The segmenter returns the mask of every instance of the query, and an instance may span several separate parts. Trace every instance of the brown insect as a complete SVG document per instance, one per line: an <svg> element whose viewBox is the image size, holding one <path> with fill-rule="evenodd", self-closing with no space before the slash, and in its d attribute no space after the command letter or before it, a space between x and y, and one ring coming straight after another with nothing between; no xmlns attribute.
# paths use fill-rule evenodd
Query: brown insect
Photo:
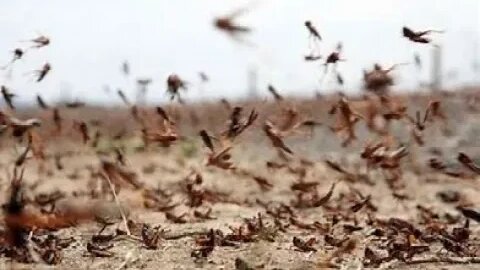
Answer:
<svg viewBox="0 0 480 270"><path fill-rule="evenodd" d="M50 43L51 42L49 37L42 35L41 35L36 38L29 40L29 41L33 43L32 48L38 49L49 45Z"/></svg>
<svg viewBox="0 0 480 270"><path fill-rule="evenodd" d="M31 147L33 155L37 160L45 160L46 157L44 149L45 149L44 142L39 133L31 129L28 133L28 142Z"/></svg>
<svg viewBox="0 0 480 270"><path fill-rule="evenodd" d="M117 147L116 146L114 150L115 154L115 160L121 165L125 166L126 164L126 159L124 153L124 152L121 148Z"/></svg>
<svg viewBox="0 0 480 270"><path fill-rule="evenodd" d="M280 95L276 89L275 89L273 85L269 84L267 90L268 88L268 90L273 96L276 101L282 101L284 99L282 95Z"/></svg>
<svg viewBox="0 0 480 270"><path fill-rule="evenodd" d="M137 117L140 121L143 127L142 130L142 134L144 142L148 145L150 142L159 143L165 147L169 147L173 143L178 140L179 136L177 132L176 127L170 118L163 109L158 109L157 107L157 112L162 116L162 120L159 125L147 125L146 121L137 115Z"/></svg>
<svg viewBox="0 0 480 270"><path fill-rule="evenodd" d="M37 73L38 78L37 76L36 82L38 82L42 81L45 77L51 70L51 66L48 62L44 64L40 70L35 71L35 73Z"/></svg>
<svg viewBox="0 0 480 270"><path fill-rule="evenodd" d="M183 100L181 99L179 90L181 89L186 90L187 88L187 83L183 80L177 75L176 74L172 74L167 77L167 92L170 96L170 100L174 100L176 97L180 103Z"/></svg>
<svg viewBox="0 0 480 270"><path fill-rule="evenodd" d="M327 73L329 64L330 65L333 65L333 69L334 71L336 70L336 66L339 61L345 61L345 59L342 59L341 56L340 57L343 47L343 46L341 42L339 42L336 47L335 51L331 52L327 57L324 63L325 68L323 72Z"/></svg>
<svg viewBox="0 0 480 270"><path fill-rule="evenodd" d="M143 243L147 249L156 250L159 246L161 238L162 240L162 235L164 231L164 229L160 230L160 226L157 226L152 228L146 224L143 224L141 232L142 239Z"/></svg>
<svg viewBox="0 0 480 270"><path fill-rule="evenodd" d="M8 88L3 85L1 87L1 92L4 99L7 104L10 108L10 109L15 110L15 106L13 104L13 98L17 96L16 95L10 92Z"/></svg>
<svg viewBox="0 0 480 270"><path fill-rule="evenodd" d="M260 186L261 190L265 192L270 190L273 188L273 184L266 178L261 176L252 176L253 180Z"/></svg>
<svg viewBox="0 0 480 270"><path fill-rule="evenodd" d="M235 263L235 270L253 270L254 268L249 265L246 261L238 257L236 257L235 260L234 265Z"/></svg>
<svg viewBox="0 0 480 270"><path fill-rule="evenodd" d="M163 108L159 106L156 107L157 114L158 114L166 121L172 125L174 125L175 124L173 120L171 118Z"/></svg>
<svg viewBox="0 0 480 270"><path fill-rule="evenodd" d="M327 203L331 198L333 194L334 188L335 190L336 183L333 183L330 188L329 190L324 196L313 203L313 207L318 207L323 205Z"/></svg>
<svg viewBox="0 0 480 270"><path fill-rule="evenodd" d="M458 207L458 209L464 216L477 222L480 223L480 212L474 210L469 208L462 207Z"/></svg>
<svg viewBox="0 0 480 270"><path fill-rule="evenodd" d="M15 62L19 60L24 56L25 52L25 51L19 48L17 48L11 53L13 53L13 57L11 61L1 68L4 69L5 69L10 66Z"/></svg>
<svg viewBox="0 0 480 270"><path fill-rule="evenodd" d="M402 29L403 36L410 40L411 41L418 43L430 43L431 39L424 36L432 33L443 33L444 31L433 30L419 31L415 31L405 26Z"/></svg>
<svg viewBox="0 0 480 270"><path fill-rule="evenodd" d="M356 123L361 119L363 119L363 117L352 109L347 99L343 97L339 100L337 104L332 107L331 111L336 114L338 108L338 117L334 126L330 127L331 130L338 135L345 137L344 141L342 142L342 146L346 146L356 139L355 131L354 128Z"/></svg>
<svg viewBox="0 0 480 270"><path fill-rule="evenodd" d="M344 81L343 76L339 73L337 71L336 76L336 80L339 85L342 86L344 85Z"/></svg>
<svg viewBox="0 0 480 270"><path fill-rule="evenodd" d="M313 247L314 246L312 245L316 243L316 239L313 237L305 241L299 238L294 236L292 241L297 250L304 252L315 252L318 250Z"/></svg>
<svg viewBox="0 0 480 270"><path fill-rule="evenodd" d="M50 108L49 107L48 105L39 94L38 96L37 94L36 99L37 103L40 108L45 110Z"/></svg>
<svg viewBox="0 0 480 270"><path fill-rule="evenodd" d="M227 15L215 18L214 21L214 26L218 29L225 32L226 33L235 38L237 38L238 34L243 33L247 33L251 31L251 28L244 26L239 25L234 22L234 19L243 14L249 9L245 8L240 8Z"/></svg>
<svg viewBox="0 0 480 270"><path fill-rule="evenodd" d="M206 130L201 130L199 133L205 146L210 150L210 153L207 160L207 165L212 165L224 169L230 169L234 168L234 164L231 160L231 154L229 153L233 146L224 146L220 151L216 151L216 150L212 141L212 137L208 134Z"/></svg>
<svg viewBox="0 0 480 270"><path fill-rule="evenodd" d="M223 97L220 101L223 106L227 111L231 111L232 110L232 106L228 100L224 98Z"/></svg>
<svg viewBox="0 0 480 270"><path fill-rule="evenodd" d="M122 101L125 105L130 106L131 104L128 99L124 93L121 89L118 89L117 92L118 96L120 97Z"/></svg>
<svg viewBox="0 0 480 270"><path fill-rule="evenodd" d="M397 149L392 151L382 153L382 155L377 155L377 158L381 159L380 160L380 166L385 169L392 169L397 168L401 165L399 164L401 159L409 154L407 147L403 146L401 146Z"/></svg>
<svg viewBox="0 0 480 270"><path fill-rule="evenodd" d="M365 248L363 261L365 265L373 267L377 267L384 261L390 260L389 259L389 257L383 257L371 248L367 246Z"/></svg>
<svg viewBox="0 0 480 270"><path fill-rule="evenodd" d="M32 237L32 241L36 243L36 247L34 249L41 257L44 262L48 264L53 265L59 264L62 260L62 255L61 251L69 246L74 241L73 237L64 239L61 239L56 236L52 234L48 234L46 238L43 239L35 237L36 236Z"/></svg>
<svg viewBox="0 0 480 270"><path fill-rule="evenodd" d="M473 172L477 174L480 174L480 166L473 161L469 156L464 153L460 152L457 158L460 163L469 169Z"/></svg>
<svg viewBox="0 0 480 270"><path fill-rule="evenodd" d="M436 117L437 118L441 120L446 120L447 118L444 111L442 110L440 101L436 100L438 101L430 101L427 108L428 114L427 120L433 121Z"/></svg>
<svg viewBox="0 0 480 270"><path fill-rule="evenodd" d="M253 109L246 118L242 118L243 108L238 106L233 108L231 113L230 118L227 124L227 129L221 133L221 139L224 144L228 144L232 143L235 138L237 137L253 124L258 117L258 113Z"/></svg>
<svg viewBox="0 0 480 270"><path fill-rule="evenodd" d="M383 69L381 65L376 63L371 71L365 71L363 76L364 84L366 89L376 93L382 93L386 92L387 88L395 83L389 73L398 65L394 65L388 69Z"/></svg>
<svg viewBox="0 0 480 270"><path fill-rule="evenodd" d="M133 187L136 189L140 189L144 184L138 180L138 176L135 172L124 166L117 164L112 160L104 156L100 156L101 167L104 177L108 177L112 181L115 186L122 186Z"/></svg>
<svg viewBox="0 0 480 270"><path fill-rule="evenodd" d="M15 166L18 167L22 166L25 162L27 160L27 156L31 149L31 143L29 142L27 146L23 152L19 155L15 162Z"/></svg>
<svg viewBox="0 0 480 270"><path fill-rule="evenodd" d="M111 257L115 254L110 250L113 246L113 244L103 245L91 242L88 242L87 245L87 250L92 256L97 257Z"/></svg>
<svg viewBox="0 0 480 270"><path fill-rule="evenodd" d="M350 207L350 210L355 213L361 210L364 206L369 204L371 199L371 195L367 195L363 200L355 204Z"/></svg>
<svg viewBox="0 0 480 270"><path fill-rule="evenodd" d="M214 249L218 241L216 241L218 237L220 237L217 232L212 229L210 229L208 233L199 237L195 240L195 242L198 247L191 252L191 256L196 258L207 257Z"/></svg>
<svg viewBox="0 0 480 270"><path fill-rule="evenodd" d="M308 20L304 23L309 32L310 36L314 38L319 40L320 41L322 40L321 36L318 31L313 25L311 21Z"/></svg>
<svg viewBox="0 0 480 270"><path fill-rule="evenodd" d="M263 127L263 129L265 133L270 140L273 146L278 149L282 151L286 152L290 154L293 154L293 152L283 141L282 135L280 131L271 122L267 121L266 121Z"/></svg>
<svg viewBox="0 0 480 270"><path fill-rule="evenodd" d="M53 111L53 121L55 125L57 133L62 131L62 124L63 120L60 114L60 112L58 108L54 108Z"/></svg>
<svg viewBox="0 0 480 270"><path fill-rule="evenodd" d="M82 137L82 140L85 145L90 139L88 128L87 124L83 121L75 121L74 124L74 128L79 131Z"/></svg>
<svg viewBox="0 0 480 270"><path fill-rule="evenodd" d="M25 120L21 120L10 115L5 114L4 112L0 111L0 125L4 125L4 128L8 128L11 129L13 137L20 138L29 130L35 127L39 127L41 125L41 121L39 119L33 118Z"/></svg>
<svg viewBox="0 0 480 270"><path fill-rule="evenodd" d="M298 182L291 185L290 188L291 190L296 191L305 192L309 192L315 189L319 184L319 182L313 182L315 181L309 182L305 182L301 181L303 182Z"/></svg>
<svg viewBox="0 0 480 270"><path fill-rule="evenodd" d="M64 166L62 160L62 155L59 153L55 153L54 158L55 164L55 168L56 166L57 170L63 170L64 168Z"/></svg>
<svg viewBox="0 0 480 270"><path fill-rule="evenodd" d="M65 103L65 107L68 108L75 109L73 108L78 108L86 106L86 103L79 100L73 100L75 101L67 102Z"/></svg>
<svg viewBox="0 0 480 270"><path fill-rule="evenodd" d="M308 54L310 55L305 55L304 58L305 61L317 61L323 58L322 57L321 55Z"/></svg>

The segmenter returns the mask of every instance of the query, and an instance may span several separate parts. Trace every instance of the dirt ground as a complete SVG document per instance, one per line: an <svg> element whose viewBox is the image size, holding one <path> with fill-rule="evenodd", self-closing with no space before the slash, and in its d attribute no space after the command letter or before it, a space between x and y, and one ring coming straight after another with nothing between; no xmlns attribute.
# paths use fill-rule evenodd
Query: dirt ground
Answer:
<svg viewBox="0 0 480 270"><path fill-rule="evenodd" d="M131 226L133 237L122 235L108 241L112 246L110 257L97 257L87 250L87 245L103 226L95 219L85 220L56 230L36 230L33 234L38 237L50 233L62 239L72 237L72 242L60 251L61 258L56 265L49 265L41 260L31 263L18 262L4 255L0 259L0 269L256 269L324 269L328 268L351 269L377 268L390 269L478 269L480 260L470 264L455 262L434 262L420 263L420 258L454 258L460 261L478 257L480 226L472 219L469 224L470 238L461 245L471 253L462 256L445 248L440 241L427 241L425 235L434 232L450 232L455 228L462 228L466 218L456 209L458 205L474 208L480 204L479 177L463 166L456 159L458 152L465 152L474 159L480 154L476 146L478 121L475 113L459 105L463 99L446 97L442 101L449 119L447 127L453 133L447 136L441 135L446 126L432 125L425 130L426 145L416 146L402 130L395 134L400 141L408 145L409 153L401 162L400 188L392 189L387 180L389 172L378 168L368 170L360 154L367 140L373 137L363 124L358 126L359 137L350 147L342 148L340 139L333 134L326 123L316 129L313 135L298 135L284 140L294 153L288 161L281 159L264 134L261 125L251 127L232 150L232 160L238 170L226 170L206 165L207 150L197 134L199 130L216 123L201 123L183 139L166 148L154 146L145 149L135 134L114 142L103 140L95 148L82 144L76 134L58 141L47 140L46 160L27 159L23 181L26 198L33 200L39 194L51 194L58 190L63 196L55 202L54 214L71 210L73 205L83 211L98 212L98 205L105 204L118 211L104 178L97 173L101 167L99 152L114 156L113 146L122 146L125 158L125 167L133 171L142 185L138 188L124 186L117 190L118 198L131 221L164 230L155 249L149 249ZM250 241L234 241L230 247L216 243L207 256L193 256L201 247L198 241L212 229L228 234L235 228L246 225L246 219L258 218L258 214L262 217L262 226ZM394 238L399 241L405 236L410 240L408 246L428 246L428 251L416 253L403 261L398 258L389 259L377 264L365 259L366 247L373 248L380 257L404 246L391 247ZM291 186L299 181L317 182L316 191L321 198L336 184L328 201L316 207L295 207L296 193ZM1 155L1 193L8 195L13 162L21 150L20 143L15 147L5 144ZM197 207L190 207L185 185L196 171L204 181L197 187L220 195L220 199L206 199ZM158 197L176 206L166 211L146 207L145 190L155 191ZM448 168L465 172L467 176L455 177L430 168L428 161L433 157L443 160ZM392 218L405 220L421 231L423 236L412 236L405 227L391 234ZM115 223L104 230L102 235L113 235L126 229L120 217ZM302 251L292 243L294 237L307 241L313 237L312 251ZM279 209L282 204L294 210L294 214L283 213L279 219L266 210ZM331 168L325 160L335 161L355 177ZM356 212L350 209L370 194L370 206L363 205ZM272 186L262 189L253 177L266 179ZM195 211L206 212L211 208L210 219L197 218ZM62 169L56 167L55 153L67 153L61 157ZM184 217L184 223L175 223L166 213ZM439 195L450 192L460 196L449 201ZM268 168L267 162L285 164L280 168ZM381 228L387 233L379 236L374 234L375 228ZM238 258L247 263L250 268L238 265ZM345 240L334 245L325 236L333 236L333 242ZM9 196L2 196L2 203L6 203ZM327 118L324 107L321 120ZM292 218L303 225L294 224ZM258 219L250 222L258 224Z"/></svg>

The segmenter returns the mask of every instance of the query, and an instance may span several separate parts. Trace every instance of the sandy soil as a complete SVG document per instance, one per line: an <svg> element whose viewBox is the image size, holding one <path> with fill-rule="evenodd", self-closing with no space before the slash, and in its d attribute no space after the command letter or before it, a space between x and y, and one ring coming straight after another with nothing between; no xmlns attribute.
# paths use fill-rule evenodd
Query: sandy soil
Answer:
<svg viewBox="0 0 480 270"><path fill-rule="evenodd" d="M475 146L475 126L478 122L474 114L466 114L461 123L448 124L456 132L454 137L442 137L437 126L426 134L431 138L423 148L411 144L411 154L402 162L401 193L407 196L402 200L394 197L381 169L368 171L369 185L362 181L347 181L344 175L326 166L325 159L335 160L350 171L367 172L359 153L367 135L362 135L358 143L347 149L340 148L340 141L331 134L326 126L318 128L313 137L299 136L285 141L296 152L288 166L305 170L304 182L316 181L318 193L322 196L328 192L333 182L337 184L327 204L317 207L294 209L296 218L304 223L331 224L335 211L342 209L345 216L328 232L318 229L303 229L289 223L287 218L281 222L288 227L283 231L277 231L272 217L259 202L269 202L273 205L292 204L296 197L290 186L298 180L298 175L287 168L271 169L266 166L267 161L282 162L266 138L250 134L237 145L232 153L234 162L237 167L267 179L274 187L264 191L251 177L205 165L206 150L199 139L192 135L192 139L181 141L170 148L153 147L144 151L135 150L137 139L126 140L121 143L126 149L126 167L133 170L142 184L142 188L122 187L117 195L129 214L129 219L137 223L146 223L166 230L156 250L147 249L141 241L122 236L110 241L112 256L107 258L94 257L87 250L87 244L102 226L94 220L85 221L73 226L50 232L61 238L73 237L73 242L61 251L61 261L52 267L42 262L31 264L15 263L3 255L0 259L0 268L31 269L121 269L235 269L235 258L241 258L253 269L324 269L330 261L330 267L345 269L358 269L374 267L364 262L365 246L378 246L382 238L370 235L377 225L368 224L368 214L379 220L394 218L407 220L425 232L425 211L419 210L419 206L429 209L439 217L433 220L439 224L447 224L448 217L458 220L445 226L447 231L463 225L465 219L455 207L460 204L476 207L480 204L478 176L466 178L451 177L433 170L427 166L431 148L439 148L445 153L440 157L453 167L468 171L456 162L456 153L466 150L472 157L478 154ZM66 197L56 202L56 210L75 205L93 211L96 203L106 203L114 201L110 193L98 194L94 200L87 194L105 184L105 179L95 174L101 166L97 153L89 147L75 144L50 145L49 154L72 150L71 156L62 157L63 170L56 168L53 158L41 163L31 159L27 163L24 179L26 197L33 198L38 194L59 191ZM196 238L212 229L218 229L225 233L230 233L230 226L237 227L245 223L244 219L256 217L260 212L266 227L272 229L271 238L259 236L256 241L247 243L237 242L235 246L218 246L205 258L193 258L191 252L199 248ZM203 178L202 189L228 194L228 200L217 202L204 201L199 208L188 207L188 198L182 188L186 178L193 171L199 172ZM167 191L172 202L179 205L169 212L178 215L185 213L186 224L177 224L166 218L165 212L145 208L143 192L147 189ZM478 269L479 264L434 263L410 264L394 259L379 265L380 268L408 269ZM8 194L11 163L16 157L8 147L1 155L1 169L7 173L1 179L2 194ZM339 254L337 259L328 260L340 248L325 242L325 234L333 235L337 240L346 237L355 244L352 249ZM365 196L371 194L371 203L378 209L374 211L364 207L355 213L344 211L361 200L352 195L352 186ZM430 251L414 256L414 259L436 256L458 257L437 242L429 244ZM313 237L317 240L312 246L317 252L301 252L292 244L293 236L305 240ZM469 249L474 250L479 246L480 226L472 220L470 227ZM459 202L446 203L437 194L443 191L456 191L461 197ZM193 215L194 210L205 211L210 208L213 219L201 220ZM114 234L116 229L125 230L123 222L119 220L102 234ZM353 233L345 229L345 224L359 226ZM255 134L262 132L260 127L254 127L249 132ZM106 143L96 149L104 150L111 146ZM180 239L163 239L178 235ZM301 159L312 161L302 165ZM43 235L45 231L39 231L34 234ZM8 196L2 196L3 203Z"/></svg>

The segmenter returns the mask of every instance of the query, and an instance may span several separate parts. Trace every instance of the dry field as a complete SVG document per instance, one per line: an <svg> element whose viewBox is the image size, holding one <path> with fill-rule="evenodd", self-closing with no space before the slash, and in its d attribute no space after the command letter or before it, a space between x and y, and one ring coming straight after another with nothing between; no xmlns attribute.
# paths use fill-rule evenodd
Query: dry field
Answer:
<svg viewBox="0 0 480 270"><path fill-rule="evenodd" d="M43 122L40 126L14 122L10 113L2 117L3 129L0 158L3 213L1 226L0 269L167 269L352 269L375 268L411 269L477 269L480 262L480 212L474 211L480 203L478 130L479 94L475 88L459 92L385 97L355 97L327 96L314 100L283 98L275 100L169 105L161 108L58 108L56 121L53 108L18 111L13 114L21 120L37 117Z"/></svg>

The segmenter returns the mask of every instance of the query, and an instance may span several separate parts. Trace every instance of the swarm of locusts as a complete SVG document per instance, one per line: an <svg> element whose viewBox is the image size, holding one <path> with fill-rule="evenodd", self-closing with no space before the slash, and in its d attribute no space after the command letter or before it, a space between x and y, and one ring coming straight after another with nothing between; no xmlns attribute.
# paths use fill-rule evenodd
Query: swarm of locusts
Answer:
<svg viewBox="0 0 480 270"><path fill-rule="evenodd" d="M372 70L364 72L364 94L361 98L342 95L323 96L315 100L299 101L286 97L271 83L266 90L274 98L266 102L239 102L222 99L220 103L206 106L190 105L180 93L188 91L191 84L175 73L167 76L164 86L170 103L151 108L133 103L122 89L116 92L129 113L120 122L108 123L104 116L89 118L74 111L85 110L85 103L77 101L57 105L37 95L38 115L32 119L17 111L15 90L3 84L0 89L6 105L0 112L0 128L3 149L14 147L0 164L7 178L2 177L3 211L0 234L0 255L11 262L60 265L73 253L68 251L77 247L90 261L111 259L119 264L114 268L140 267L142 257L132 250L162 253L173 247L169 242L182 241L183 256L196 266L213 263L223 250L230 250L230 262L218 261L231 269L269 269L268 260L247 258L244 251L261 242L306 263L303 269L345 268L353 264L374 268L422 264L480 264L480 247L477 240L480 214L470 196L460 190L442 188L442 180L460 182L477 189L480 166L476 158L465 151L459 151L451 158L430 143L434 136L452 137L451 110L445 107L454 96L441 93L411 97L391 94L389 90L395 81L392 73L397 64L385 69L376 63ZM328 39L312 21L304 22L313 51L305 57L306 61L324 60L325 73L330 66L340 84L345 82L336 67L341 62L349 63L342 55L343 44L339 42L334 51L322 56L319 50L321 43ZM326 139L343 148L356 158L354 162L338 156L311 157L299 145L299 141L314 146L317 140ZM236 39L251 32L252 28L235 23L234 19L247 9L243 9L214 19L213 25ZM20 60L26 61L29 52L48 46L51 39L41 36L30 40L32 46L13 50L13 59L4 67L10 67ZM413 43L431 43L430 34L438 31L416 31L400 26L402 36ZM60 188L46 191L41 188L57 175L64 177L62 186L82 183L80 189L64 190ZM458 95L466 114L478 112L476 93ZM97 223L98 227L85 237L65 236L62 232ZM143 160L139 167L132 162L138 155L165 157L163 164ZM36 82L42 82L53 69L47 61L36 73ZM96 159L83 168L71 161L85 154ZM247 213L224 222L219 218L237 209L247 209ZM241 159L243 152L254 151L259 157L252 161ZM176 155L195 156L201 162L193 163L184 158L168 161ZM127 242L136 247L122 254L117 247ZM223 189L213 183L214 174L231 189ZM127 78L133 72L125 61L121 68ZM155 223L144 221L139 215L156 215ZM414 187L412 176L426 182ZM200 80L206 83L211 79L201 71ZM152 81L145 79L143 91ZM173 176L177 181L163 181ZM185 231L186 226L199 229ZM421 193L410 191L419 188Z"/></svg>

